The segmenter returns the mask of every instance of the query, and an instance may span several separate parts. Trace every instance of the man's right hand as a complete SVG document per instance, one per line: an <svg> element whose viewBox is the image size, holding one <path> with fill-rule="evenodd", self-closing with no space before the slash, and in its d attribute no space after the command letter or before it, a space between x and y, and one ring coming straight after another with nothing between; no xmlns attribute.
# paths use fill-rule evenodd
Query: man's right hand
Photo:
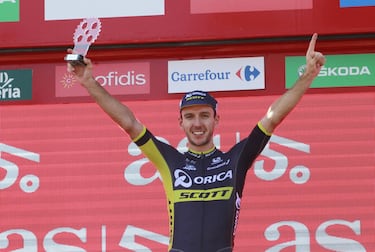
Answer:
<svg viewBox="0 0 375 252"><path fill-rule="evenodd" d="M68 62L67 65L67 71L75 76L82 86L86 87L87 88L92 84L96 82L92 74L93 65L92 64L91 60L85 57L83 58L85 65L83 64L72 64ZM75 52L71 49L67 49L67 53L72 54Z"/></svg>

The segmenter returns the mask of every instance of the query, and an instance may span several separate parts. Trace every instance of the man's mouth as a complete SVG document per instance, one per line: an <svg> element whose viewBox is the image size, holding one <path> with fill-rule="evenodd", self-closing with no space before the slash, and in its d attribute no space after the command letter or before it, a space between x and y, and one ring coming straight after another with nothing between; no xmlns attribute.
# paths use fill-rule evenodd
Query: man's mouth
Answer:
<svg viewBox="0 0 375 252"><path fill-rule="evenodd" d="M204 131L193 131L192 134L195 135L203 135L204 133Z"/></svg>

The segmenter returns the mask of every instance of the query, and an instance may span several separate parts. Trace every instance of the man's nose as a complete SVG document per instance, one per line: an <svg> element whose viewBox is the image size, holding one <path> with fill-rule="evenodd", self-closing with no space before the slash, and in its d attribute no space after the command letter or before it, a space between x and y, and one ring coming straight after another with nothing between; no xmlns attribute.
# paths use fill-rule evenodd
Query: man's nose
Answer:
<svg viewBox="0 0 375 252"><path fill-rule="evenodd" d="M195 117L197 118L194 118L193 123L194 126L201 126L201 121L199 117Z"/></svg>

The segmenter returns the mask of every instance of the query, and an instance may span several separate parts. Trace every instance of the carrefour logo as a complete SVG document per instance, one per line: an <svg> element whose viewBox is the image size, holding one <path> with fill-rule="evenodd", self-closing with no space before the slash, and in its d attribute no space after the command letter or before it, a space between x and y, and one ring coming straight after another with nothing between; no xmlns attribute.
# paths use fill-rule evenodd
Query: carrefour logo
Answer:
<svg viewBox="0 0 375 252"><path fill-rule="evenodd" d="M247 65L247 66L240 68L236 73L236 74L241 80L248 81L254 81L260 74L260 72L256 67Z"/></svg>
<svg viewBox="0 0 375 252"><path fill-rule="evenodd" d="M177 82L185 82L206 81L229 80L233 77L233 73L229 71L216 72L211 69L207 69L200 72L172 72L171 77L172 81ZM242 67L234 74L243 81L253 81L260 75L260 71L256 67L247 65L247 66Z"/></svg>
<svg viewBox="0 0 375 252"><path fill-rule="evenodd" d="M177 72L177 71L172 73L171 76L172 81L177 82L187 82L204 81L225 80L231 79L230 78L231 74L232 73L227 71L225 72L215 72L211 69L207 69L200 72L190 72L192 73L186 72Z"/></svg>
<svg viewBox="0 0 375 252"><path fill-rule="evenodd" d="M168 89L169 93L182 93L196 89L210 91L243 90L265 89L264 66L264 57L252 57L250 58L239 58L217 59L190 60L180 61L172 61L168 62Z"/></svg>

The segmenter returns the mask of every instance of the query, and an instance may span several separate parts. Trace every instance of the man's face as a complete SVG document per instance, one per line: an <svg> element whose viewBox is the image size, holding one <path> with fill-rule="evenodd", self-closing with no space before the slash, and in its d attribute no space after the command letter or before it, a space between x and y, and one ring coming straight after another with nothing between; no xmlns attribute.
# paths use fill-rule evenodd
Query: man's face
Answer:
<svg viewBox="0 0 375 252"><path fill-rule="evenodd" d="M213 135L214 129L218 122L219 118L215 113L212 107L205 105L196 105L182 109L181 113L180 122L180 126L184 131L188 139L189 144L189 148L195 151L202 152L206 151L213 147Z"/></svg>

